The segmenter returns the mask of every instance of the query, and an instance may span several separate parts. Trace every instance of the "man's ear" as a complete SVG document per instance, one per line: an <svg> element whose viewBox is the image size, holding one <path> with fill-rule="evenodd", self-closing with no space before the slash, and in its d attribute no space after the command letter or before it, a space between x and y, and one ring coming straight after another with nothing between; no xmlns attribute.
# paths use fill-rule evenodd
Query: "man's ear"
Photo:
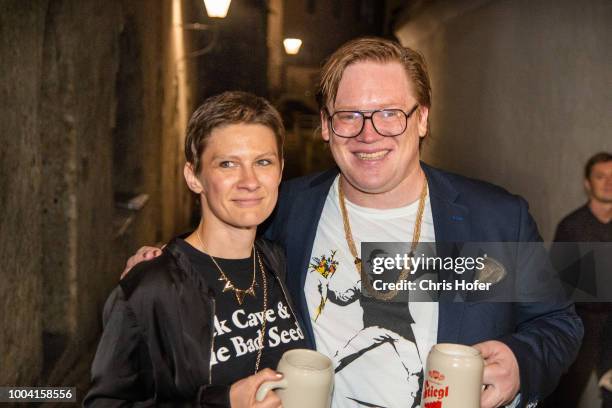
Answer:
<svg viewBox="0 0 612 408"><path fill-rule="evenodd" d="M427 135L428 127L428 117L429 107L419 106L417 114L419 115L417 116L418 122L418 131L419 137L423 138Z"/></svg>
<svg viewBox="0 0 612 408"><path fill-rule="evenodd" d="M327 116L327 114L323 110L320 111L321 129L321 134L322 138L325 142L329 142L330 138L330 129L328 128L329 122Z"/></svg>
<svg viewBox="0 0 612 408"><path fill-rule="evenodd" d="M187 162L184 167L184 175L187 185L191 191L197 194L201 194L204 189L200 181L195 173L195 169L191 163Z"/></svg>
<svg viewBox="0 0 612 408"><path fill-rule="evenodd" d="M588 196L591 197L591 185L589 180L585 178L583 182L584 184L584 188Z"/></svg>

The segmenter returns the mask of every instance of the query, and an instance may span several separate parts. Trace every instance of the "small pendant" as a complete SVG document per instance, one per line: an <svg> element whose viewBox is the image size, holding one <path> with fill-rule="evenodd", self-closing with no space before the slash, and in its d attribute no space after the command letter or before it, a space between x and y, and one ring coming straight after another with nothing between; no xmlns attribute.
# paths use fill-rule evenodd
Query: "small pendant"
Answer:
<svg viewBox="0 0 612 408"><path fill-rule="evenodd" d="M222 291L222 292L226 292L232 290L236 290L231 282L226 280L225 286L224 287Z"/></svg>
<svg viewBox="0 0 612 408"><path fill-rule="evenodd" d="M242 304L244 300L244 297L246 293L245 291L238 289L236 289L234 293L237 301L239 305L243 305Z"/></svg>

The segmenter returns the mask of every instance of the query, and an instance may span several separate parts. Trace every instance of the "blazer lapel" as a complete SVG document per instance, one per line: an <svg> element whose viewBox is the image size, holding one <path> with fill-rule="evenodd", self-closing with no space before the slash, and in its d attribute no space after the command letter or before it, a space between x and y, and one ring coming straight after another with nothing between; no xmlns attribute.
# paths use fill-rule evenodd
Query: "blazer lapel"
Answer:
<svg viewBox="0 0 612 408"><path fill-rule="evenodd" d="M468 241L470 236L469 212L468 208L456 202L459 196L445 174L421 162L428 182L435 234L437 253L439 257L453 256L452 243L458 243ZM439 299L438 342L458 342L465 305L464 301L454 302L456 296L463 294L451 291L441 291ZM439 274L439 280L453 281L456 275L451 271ZM471 280L468 272L466 272L461 278Z"/></svg>
<svg viewBox="0 0 612 408"><path fill-rule="evenodd" d="M305 295L304 288L310 258L316 235L317 228L329 190L338 173L338 168L323 173L311 181L307 188L297 193L288 217L292 225L288 229L291 235L287 237L287 257L291 270L298 273L288 273L287 285L294 296L301 311L305 328L307 332L307 337L311 339L314 347L314 338Z"/></svg>

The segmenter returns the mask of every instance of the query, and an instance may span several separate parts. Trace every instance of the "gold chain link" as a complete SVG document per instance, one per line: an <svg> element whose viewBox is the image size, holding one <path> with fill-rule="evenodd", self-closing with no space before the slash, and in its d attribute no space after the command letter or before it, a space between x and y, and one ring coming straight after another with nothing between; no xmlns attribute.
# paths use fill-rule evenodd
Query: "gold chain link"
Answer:
<svg viewBox="0 0 612 408"><path fill-rule="evenodd" d="M265 271L259 254L255 248L255 254L257 258L259 264L263 282L264 295L263 300L263 304L262 325L261 332L259 338L260 349L259 350L256 359L255 369L255 373L257 373L259 369L260 362L263 352L266 327L267 317L266 318L267 310L267 280Z"/></svg>
<svg viewBox="0 0 612 408"><path fill-rule="evenodd" d="M363 284L370 295L375 298L381 300L392 300L397 294L399 289L395 289L384 293L379 293L372 285L369 279L362 270L362 260L357 256L357 252L351 229L345 202L345 196L342 184L342 179L338 181L339 197L339 202L342 216L346 242L354 259L355 266ZM426 178L419 199L419 204L412 237L411 252L413 257L417 245L420 239L421 227L424 212L425 202L428 191L428 187ZM399 275L396 284L407 279L410 272L410 268L404 268Z"/></svg>

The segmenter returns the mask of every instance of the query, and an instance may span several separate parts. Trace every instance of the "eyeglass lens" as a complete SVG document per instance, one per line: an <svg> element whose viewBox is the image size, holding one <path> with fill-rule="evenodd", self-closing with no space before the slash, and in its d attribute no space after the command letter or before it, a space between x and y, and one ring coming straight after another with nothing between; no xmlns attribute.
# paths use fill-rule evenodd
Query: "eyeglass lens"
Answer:
<svg viewBox="0 0 612 408"><path fill-rule="evenodd" d="M404 132L407 120L406 115L400 110L382 110L373 112L370 117L366 117L363 112L353 111L345 111L336 112L332 117L332 126L335 133L340 136L351 137L358 135L362 130L365 120L370 118L376 131L384 136L395 136Z"/></svg>

